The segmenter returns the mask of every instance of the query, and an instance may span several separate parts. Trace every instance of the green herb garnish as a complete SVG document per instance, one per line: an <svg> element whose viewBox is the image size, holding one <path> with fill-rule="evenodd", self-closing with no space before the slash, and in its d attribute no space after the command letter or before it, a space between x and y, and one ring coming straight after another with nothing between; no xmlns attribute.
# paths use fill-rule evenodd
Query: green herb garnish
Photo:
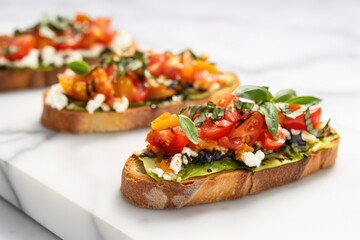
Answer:
<svg viewBox="0 0 360 240"><path fill-rule="evenodd" d="M289 104L296 104L310 106L318 104L322 100L312 96L298 96L294 90L290 89L285 89L278 92L274 96L269 92L268 87L262 86L244 85L246 86L241 86L235 91L235 95L241 98L245 98L254 101L254 103L259 105L260 111L265 117L265 119L268 129L272 136L276 136L277 131L278 127L278 114L277 109L279 109L283 112L285 116L293 118L299 116L305 112L306 108L301 108L293 113L289 109ZM240 104L235 104L235 107L239 110L242 106L242 104L240 108Z"/></svg>
<svg viewBox="0 0 360 240"><path fill-rule="evenodd" d="M317 137L321 136L329 127L330 118L327 122L323 128L319 130L314 129L312 123L311 119L310 112L309 108L307 108L305 114L305 121L308 132L312 134Z"/></svg>
<svg viewBox="0 0 360 240"><path fill-rule="evenodd" d="M88 63L81 61L72 61L74 62L70 62L67 66L78 75L81 76L85 76L89 74L91 69Z"/></svg>
<svg viewBox="0 0 360 240"><path fill-rule="evenodd" d="M198 133L197 135L197 130L193 121L188 117L184 115L180 114L177 114L178 118L179 124L181 128L190 141L194 143L194 144L198 144L199 140Z"/></svg>

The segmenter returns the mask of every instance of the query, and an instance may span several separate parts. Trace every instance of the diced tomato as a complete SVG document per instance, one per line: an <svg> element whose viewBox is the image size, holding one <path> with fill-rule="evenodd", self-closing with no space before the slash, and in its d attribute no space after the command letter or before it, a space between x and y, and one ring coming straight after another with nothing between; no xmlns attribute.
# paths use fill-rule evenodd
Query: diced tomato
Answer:
<svg viewBox="0 0 360 240"><path fill-rule="evenodd" d="M199 129L199 137L201 138L205 138L213 140L217 140L222 137L228 135L233 129L236 123L235 122L231 122L227 120L223 119L223 120L212 121L208 119L203 122L203 123Z"/></svg>
<svg viewBox="0 0 360 240"><path fill-rule="evenodd" d="M224 118L229 121L232 122L236 122L242 119L243 117L236 109L235 107L230 106L225 109L225 114Z"/></svg>
<svg viewBox="0 0 360 240"><path fill-rule="evenodd" d="M194 61L191 53L189 52L191 51L185 51L181 56L181 62L183 66L180 74L181 76L180 81L184 83L189 83L193 82L193 75L194 71L193 62Z"/></svg>
<svg viewBox="0 0 360 240"><path fill-rule="evenodd" d="M270 132L266 131L262 134L261 139L262 147L267 150L274 150L279 148L285 143L286 139L285 135L280 131L278 130L276 135L277 136L273 137Z"/></svg>
<svg viewBox="0 0 360 240"><path fill-rule="evenodd" d="M91 20L89 16L83 13L77 13L75 17L75 22L82 23L82 24L85 23L89 23Z"/></svg>
<svg viewBox="0 0 360 240"><path fill-rule="evenodd" d="M121 76L123 77L120 77L113 83L116 97L124 97L128 98L129 101L133 101L135 93L135 87L131 79L125 76Z"/></svg>
<svg viewBox="0 0 360 240"><path fill-rule="evenodd" d="M230 137L232 139L234 139L239 138L242 142L247 144L250 146L254 144L259 138L259 137L264 130L264 117L259 112L255 112L254 114L238 127L233 131Z"/></svg>
<svg viewBox="0 0 360 240"><path fill-rule="evenodd" d="M278 111L278 117L280 126L282 126L283 127L285 123L285 118L284 114L280 111L279 113Z"/></svg>
<svg viewBox="0 0 360 240"><path fill-rule="evenodd" d="M81 44L82 37L80 34L76 34L76 36L70 29L66 29L62 35L58 37L62 37L63 38L61 42L55 44L55 48L58 50L71 49L76 49L80 47L80 42Z"/></svg>
<svg viewBox="0 0 360 240"><path fill-rule="evenodd" d="M147 67L150 72L153 76L157 77L161 75L163 71L163 67L166 59L164 54L156 54L149 57L149 63L148 61Z"/></svg>
<svg viewBox="0 0 360 240"><path fill-rule="evenodd" d="M4 35L0 35L0 57L4 56L6 51L5 51L6 49L9 45L11 41L11 37L9 36Z"/></svg>
<svg viewBox="0 0 360 240"><path fill-rule="evenodd" d="M225 97L220 100L217 104L219 107L226 107L230 105L233 101L235 98L236 100L236 96L232 95L234 94L228 93L230 94L225 95Z"/></svg>
<svg viewBox="0 0 360 240"><path fill-rule="evenodd" d="M181 152L188 142L188 139L185 134L181 131L179 127L174 128L162 130L151 130L147 136L146 140L152 145L158 148L164 152L165 153L169 154L173 154Z"/></svg>
<svg viewBox="0 0 360 240"><path fill-rule="evenodd" d="M10 53L6 53L5 55L7 59L14 60L19 60L28 55L31 49L36 47L35 46L35 38L31 35L29 34L25 34L27 35L20 35L13 38L10 42L9 49L10 49Z"/></svg>
<svg viewBox="0 0 360 240"><path fill-rule="evenodd" d="M200 71L207 71L209 73L218 74L219 72L217 68L212 64L206 61L202 60L196 60L194 66L194 70L195 72Z"/></svg>
<svg viewBox="0 0 360 240"><path fill-rule="evenodd" d="M218 141L220 146L233 150L240 150L242 147L244 143L238 138L236 139L231 139L227 136L222 136Z"/></svg>
<svg viewBox="0 0 360 240"><path fill-rule="evenodd" d="M220 75L211 73L205 70L203 71L198 71L194 73L194 84L196 84L197 85L199 89L207 90L208 89L215 83L217 83L218 77Z"/></svg>
<svg viewBox="0 0 360 240"><path fill-rule="evenodd" d="M286 129L292 129L305 130L307 129L305 121L305 114L302 114L294 119L292 118L286 117L285 119L285 123L284 125ZM310 109L310 116L312 124L314 127L320 122L321 116L321 107L315 107Z"/></svg>

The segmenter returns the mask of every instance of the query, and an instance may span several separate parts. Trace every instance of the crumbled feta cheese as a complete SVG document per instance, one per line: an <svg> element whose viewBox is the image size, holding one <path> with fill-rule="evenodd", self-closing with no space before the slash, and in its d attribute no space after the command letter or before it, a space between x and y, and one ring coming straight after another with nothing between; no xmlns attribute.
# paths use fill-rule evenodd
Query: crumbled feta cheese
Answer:
<svg viewBox="0 0 360 240"><path fill-rule="evenodd" d="M10 66L11 64L11 62L7 59L4 57L0 57L0 66Z"/></svg>
<svg viewBox="0 0 360 240"><path fill-rule="evenodd" d="M290 130L292 135L298 135L302 132L300 130L292 129Z"/></svg>
<svg viewBox="0 0 360 240"><path fill-rule="evenodd" d="M286 138L287 139L291 139L291 135L289 131L287 129L280 127L279 126L279 130L283 133Z"/></svg>
<svg viewBox="0 0 360 240"><path fill-rule="evenodd" d="M97 94L93 100L88 101L86 108L87 112L91 114L93 114L97 108L98 109L102 105L105 99L105 96L102 94Z"/></svg>
<svg viewBox="0 0 360 240"><path fill-rule="evenodd" d="M101 109L105 112L111 111L109 110L111 109L109 105L105 103L104 102L101 106Z"/></svg>
<svg viewBox="0 0 360 240"><path fill-rule="evenodd" d="M219 83L213 83L209 89L209 91L215 91L219 89L221 87Z"/></svg>
<svg viewBox="0 0 360 240"><path fill-rule="evenodd" d="M48 66L53 65L57 67L59 67L63 65L64 63L64 57L59 53L57 53L55 48L51 46L45 46L41 51L41 55L42 63L44 66Z"/></svg>
<svg viewBox="0 0 360 240"><path fill-rule="evenodd" d="M183 100L183 96L181 95L173 95L172 97L172 101L177 102L179 102Z"/></svg>
<svg viewBox="0 0 360 240"><path fill-rule="evenodd" d="M176 175L172 174L163 174L163 179L169 181L176 179Z"/></svg>
<svg viewBox="0 0 360 240"><path fill-rule="evenodd" d="M81 54L83 57L88 58L94 58L99 57L102 52L103 52L105 48L104 45L100 44L95 44L90 48L88 49L84 49L78 50Z"/></svg>
<svg viewBox="0 0 360 240"><path fill-rule="evenodd" d="M313 135L306 131L303 131L301 135L301 136L304 141L313 144L311 143L315 143L319 141L320 140Z"/></svg>
<svg viewBox="0 0 360 240"><path fill-rule="evenodd" d="M66 58L65 62L68 63L75 61L82 61L83 59L83 57L80 51L74 51Z"/></svg>
<svg viewBox="0 0 360 240"><path fill-rule="evenodd" d="M191 148L184 147L184 148L181 153L183 154L187 154L189 156L194 157L198 156L198 153L190 149Z"/></svg>
<svg viewBox="0 0 360 240"><path fill-rule="evenodd" d="M187 165L188 164L188 160L186 156L184 154L182 157L182 161L184 165Z"/></svg>
<svg viewBox="0 0 360 240"><path fill-rule="evenodd" d="M52 39L56 37L56 36L55 32L48 27L46 26L41 26L39 29L39 35L46 38Z"/></svg>
<svg viewBox="0 0 360 240"><path fill-rule="evenodd" d="M62 110L68 103L68 98L63 94L63 90L60 84L56 84L52 86L47 94L45 101L46 103L47 104L53 108L57 109L58 110Z"/></svg>
<svg viewBox="0 0 360 240"><path fill-rule="evenodd" d="M40 56L39 50L35 49L31 49L28 55L27 55L20 60L16 61L13 62L13 66L21 68L30 68L34 69L38 68L39 64L39 54Z"/></svg>
<svg viewBox="0 0 360 240"><path fill-rule="evenodd" d="M128 33L124 32L123 32L116 34L112 41L110 45L110 49L113 50L116 54L120 54L125 51L127 50L132 46L133 42L132 38L131 37Z"/></svg>
<svg viewBox="0 0 360 240"><path fill-rule="evenodd" d="M255 154L251 152L244 152L242 156L243 160L243 161L247 166L252 167L259 167L262 161L265 157L265 154L260 150L258 150Z"/></svg>
<svg viewBox="0 0 360 240"><path fill-rule="evenodd" d="M172 169L176 175L181 169L182 163L182 154L180 153L178 153L174 155L171 160L170 165L170 169Z"/></svg>
<svg viewBox="0 0 360 240"><path fill-rule="evenodd" d="M121 99L115 101L115 102L112 107L116 112L124 112L128 109L129 103L128 99L126 97L122 97Z"/></svg>
<svg viewBox="0 0 360 240"><path fill-rule="evenodd" d="M155 168L150 170L159 177L161 178L162 176L163 178L164 172L161 168Z"/></svg>

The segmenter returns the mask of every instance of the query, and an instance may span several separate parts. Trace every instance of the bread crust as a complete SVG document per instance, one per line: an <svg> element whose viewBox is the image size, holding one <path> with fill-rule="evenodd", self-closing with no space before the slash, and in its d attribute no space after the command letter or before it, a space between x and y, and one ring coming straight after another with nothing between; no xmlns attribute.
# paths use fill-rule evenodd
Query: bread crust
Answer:
<svg viewBox="0 0 360 240"><path fill-rule="evenodd" d="M151 108L150 106L146 106L131 108L124 112L119 113L115 112L97 112L93 114L90 114L86 112L81 112L66 110L57 110L44 103L43 111L41 119L41 123L46 127L61 132L67 132L79 134L84 133L106 132L121 131L145 127L150 126L151 121L153 120L161 114L165 112L175 113L185 106L190 106L196 104L202 104L209 100L216 102L223 98L224 95L233 91L239 84L237 80L232 85L220 89L214 92L210 97L199 100L176 102L160 104L155 108ZM47 93L45 90L44 99Z"/></svg>
<svg viewBox="0 0 360 240"><path fill-rule="evenodd" d="M139 207L156 209L177 208L189 205L207 203L240 198L250 194L254 194L298 180L323 168L328 168L332 166L337 158L339 139L333 140L334 146L330 149L321 150L299 161L281 166L254 172L243 170L228 171L201 177L192 178L179 183L164 181L155 181L145 173L142 162L134 154L127 160L122 173L121 192L124 198L131 203Z"/></svg>
<svg viewBox="0 0 360 240"><path fill-rule="evenodd" d="M63 67L55 68L51 70L45 70L23 69L8 69L0 70L0 91L18 90L28 88L33 88L52 85L58 82L57 75L65 71L66 67L64 65ZM92 59L86 60L90 64L95 64L99 62L100 58Z"/></svg>

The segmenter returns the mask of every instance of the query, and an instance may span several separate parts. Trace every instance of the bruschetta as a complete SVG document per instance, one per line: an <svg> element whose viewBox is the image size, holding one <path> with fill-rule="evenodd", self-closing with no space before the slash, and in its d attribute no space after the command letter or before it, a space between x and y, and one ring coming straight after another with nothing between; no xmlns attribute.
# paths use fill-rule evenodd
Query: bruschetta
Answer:
<svg viewBox="0 0 360 240"><path fill-rule="evenodd" d="M148 134L146 140L148 144L145 149L133 154L127 161L122 172L121 190L123 197L131 203L139 207L159 209L170 208L179 208L184 206L240 198L246 195L253 194L298 180L323 168L327 168L333 165L337 157L339 134L329 126L329 121L323 125L321 121L321 107L315 105L319 103L320 99L310 96L296 96L295 91L287 89L279 92L274 96L269 92L267 87L249 86L240 86L233 94L229 94L217 103L209 102L205 105L197 105L182 109L178 114L165 113L153 121L151 125L152 129Z"/></svg>
<svg viewBox="0 0 360 240"><path fill-rule="evenodd" d="M45 16L37 23L31 27L23 30L17 30L11 35L4 35L0 36L0 91L35 87L53 84L57 82L57 74L63 72L67 63L76 60L85 60L91 63L97 63L101 55L111 52L117 54L123 54L124 52L131 51L137 46L128 33L124 32L118 32L112 29L110 25L110 19L101 17L93 19L86 15L79 13L72 19L60 16L54 17Z"/></svg>
<svg viewBox="0 0 360 240"><path fill-rule="evenodd" d="M59 83L54 85L44 93L44 108L41 120L43 125L51 129L62 132L81 133L104 132L120 131L149 126L151 121L160 114L168 111L175 113L185 106L192 104L200 104L209 100L218 101L225 95L231 92L238 86L239 82L235 74L222 72L204 55L197 56L191 50L186 50L178 54L167 52L163 53L145 52L137 51L124 57L113 56L105 57L100 64L90 66L84 62L72 62L64 73L58 74Z"/></svg>

